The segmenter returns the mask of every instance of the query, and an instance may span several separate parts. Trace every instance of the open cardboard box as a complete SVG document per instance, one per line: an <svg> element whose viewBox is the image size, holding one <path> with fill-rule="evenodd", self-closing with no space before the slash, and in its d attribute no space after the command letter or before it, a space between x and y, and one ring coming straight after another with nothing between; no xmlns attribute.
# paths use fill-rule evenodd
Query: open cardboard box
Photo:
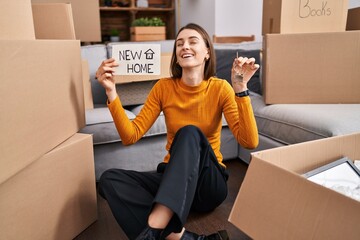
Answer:
<svg viewBox="0 0 360 240"><path fill-rule="evenodd" d="M262 34L264 35L270 33L299 33L322 32L332 32L345 31L348 7L348 0L329 0L325 1L321 0L300 0L296 1L292 0L263 0Z"/></svg>
<svg viewBox="0 0 360 240"><path fill-rule="evenodd" d="M314 183L303 177L302 174L340 158L346 156L353 160L360 159L360 133L334 137L292 145L252 153L252 159L228 220L254 239L300 239L325 239L329 240L348 239L359 239L360 233L360 202L334 191Z"/></svg>
<svg viewBox="0 0 360 240"><path fill-rule="evenodd" d="M344 32L314 33L290 34L268 34L264 37L263 76L264 99L266 104L288 103L360 103L360 70L359 66L360 60L360 31L348 31Z"/></svg>

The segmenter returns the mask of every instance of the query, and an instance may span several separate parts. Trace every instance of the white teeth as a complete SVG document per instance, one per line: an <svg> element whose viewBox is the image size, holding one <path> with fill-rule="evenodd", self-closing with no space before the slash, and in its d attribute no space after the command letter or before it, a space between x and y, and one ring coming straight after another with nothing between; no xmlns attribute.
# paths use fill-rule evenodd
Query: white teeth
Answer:
<svg viewBox="0 0 360 240"><path fill-rule="evenodd" d="M184 58L191 57L193 55L191 54L184 54L182 57Z"/></svg>

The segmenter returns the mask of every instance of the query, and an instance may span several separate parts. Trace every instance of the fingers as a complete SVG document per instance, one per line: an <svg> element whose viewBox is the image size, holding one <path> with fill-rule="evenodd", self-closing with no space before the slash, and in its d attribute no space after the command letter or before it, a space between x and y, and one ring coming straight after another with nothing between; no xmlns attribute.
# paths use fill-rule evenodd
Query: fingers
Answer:
<svg viewBox="0 0 360 240"><path fill-rule="evenodd" d="M111 58L103 61L100 66L96 72L96 78L100 80L101 79L105 79L113 76L114 71L115 73L114 67L120 66L115 62L115 59Z"/></svg>
<svg viewBox="0 0 360 240"><path fill-rule="evenodd" d="M248 70L256 70L260 67L259 64L255 64L255 58L251 57L253 58L241 57L237 57L239 58L235 58L233 63L233 67L235 70L241 68L239 69Z"/></svg>

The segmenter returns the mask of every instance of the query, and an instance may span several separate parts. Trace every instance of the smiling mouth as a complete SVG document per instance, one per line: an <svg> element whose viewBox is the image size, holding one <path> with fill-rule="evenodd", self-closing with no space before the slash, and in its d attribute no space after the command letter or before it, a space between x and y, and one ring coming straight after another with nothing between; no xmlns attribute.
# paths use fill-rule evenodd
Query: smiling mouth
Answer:
<svg viewBox="0 0 360 240"><path fill-rule="evenodd" d="M192 54L186 53L188 54L184 54L180 57L185 58L187 58L195 56Z"/></svg>

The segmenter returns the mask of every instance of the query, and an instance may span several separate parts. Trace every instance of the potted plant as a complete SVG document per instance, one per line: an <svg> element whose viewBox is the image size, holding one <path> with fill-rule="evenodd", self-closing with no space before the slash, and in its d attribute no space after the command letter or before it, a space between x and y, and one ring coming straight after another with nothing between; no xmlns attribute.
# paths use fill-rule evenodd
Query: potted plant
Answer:
<svg viewBox="0 0 360 240"><path fill-rule="evenodd" d="M150 18L144 17L146 18L139 18L134 20L130 29L131 40L134 41L144 41L165 40L166 38L166 33L165 24L162 19L158 17L154 17Z"/></svg>
<svg viewBox="0 0 360 240"><path fill-rule="evenodd" d="M110 34L110 41L113 42L119 42L120 40L120 32L116 29L111 29Z"/></svg>

